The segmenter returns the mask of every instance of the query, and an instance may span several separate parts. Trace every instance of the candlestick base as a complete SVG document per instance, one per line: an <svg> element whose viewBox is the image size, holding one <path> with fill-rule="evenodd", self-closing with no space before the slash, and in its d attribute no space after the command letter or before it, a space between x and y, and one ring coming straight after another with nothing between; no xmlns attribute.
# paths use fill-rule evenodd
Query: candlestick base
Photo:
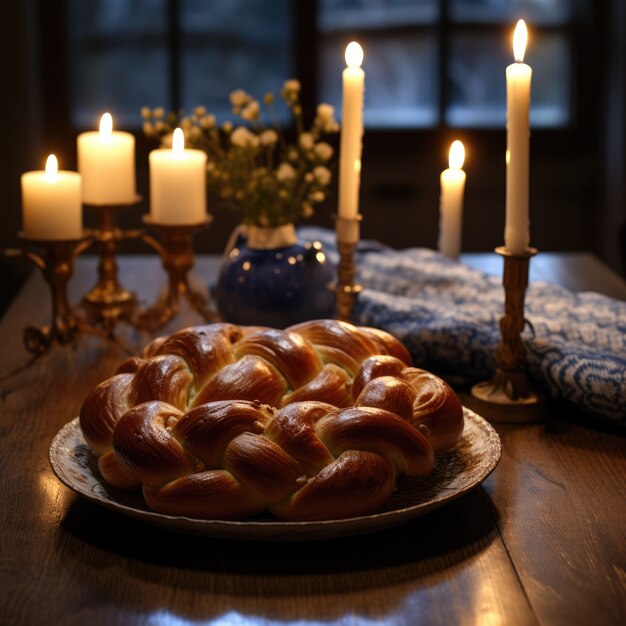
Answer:
<svg viewBox="0 0 626 626"><path fill-rule="evenodd" d="M218 313L210 306L208 297L193 289L189 282L189 274L195 263L193 248L193 236L212 222L211 215L201 223L188 225L174 225L153 223L147 215L142 220L159 234L158 240L148 234L142 237L143 241L149 245L159 253L164 268L168 276L168 281L165 295L161 300L139 314L135 321L137 327L152 330L157 330L169 322L179 311L181 297L185 299L195 311L199 313L205 321L219 321Z"/></svg>
<svg viewBox="0 0 626 626"><path fill-rule="evenodd" d="M98 282L82 297L82 305L85 311L87 318L91 324L101 326L108 335L112 335L115 325L120 321L132 322L132 317L137 304L137 300L134 294L122 287L118 279L118 270L115 256L119 241L127 237L116 225L117 214L121 211L139 204L143 198L138 195L133 203L114 205L103 205L85 204L86 208L96 212L99 216L99 228L93 231L93 242L98 244L100 249L100 258L98 268Z"/></svg>
<svg viewBox="0 0 626 626"><path fill-rule="evenodd" d="M471 389L472 400L470 406L489 421L507 423L528 423L540 421L546 417L547 406L545 397L534 390L524 371L520 370L506 372L498 368L492 379L474 385Z"/></svg>
<svg viewBox="0 0 626 626"><path fill-rule="evenodd" d="M354 322L354 311L358 297L362 290L362 286L356 282L357 269L354 257L359 239L359 226L362 216L358 215L353 218L336 217L337 247L339 254L339 262L337 270L337 282L334 290L336 295L337 311L337 318L342 321Z"/></svg>
<svg viewBox="0 0 626 626"><path fill-rule="evenodd" d="M496 422L521 423L538 421L545 417L545 397L534 390L525 370L525 350L521 337L526 321L524 317L524 301L527 284L530 258L538 252L533 248L527 248L524 254L512 254L504 247L499 247L494 251L504 258L503 284L505 291L505 313L500 322L501 340L495 355L498 367L492 379L480 383L471 388L473 407L489 420Z"/></svg>

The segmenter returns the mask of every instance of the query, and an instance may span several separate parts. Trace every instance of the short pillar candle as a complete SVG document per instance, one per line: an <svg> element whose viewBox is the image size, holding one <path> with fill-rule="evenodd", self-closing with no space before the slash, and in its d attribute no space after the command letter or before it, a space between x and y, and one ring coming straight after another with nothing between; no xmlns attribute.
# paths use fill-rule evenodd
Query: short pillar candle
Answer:
<svg viewBox="0 0 626 626"><path fill-rule="evenodd" d="M47 241L56 240L71 240L81 238L82 232L81 177L77 172L67 171L59 171L57 158L53 154L48 157L45 170L25 172L21 177L23 224L23 236L27 239Z"/></svg>
<svg viewBox="0 0 626 626"><path fill-rule="evenodd" d="M82 198L84 203L95 205L118 205L131 204L136 200L135 159L135 138L131 133L112 130L113 125L112 116L106 112L101 118L99 131L92 131L79 134L77 141L78 168L83 180Z"/></svg>

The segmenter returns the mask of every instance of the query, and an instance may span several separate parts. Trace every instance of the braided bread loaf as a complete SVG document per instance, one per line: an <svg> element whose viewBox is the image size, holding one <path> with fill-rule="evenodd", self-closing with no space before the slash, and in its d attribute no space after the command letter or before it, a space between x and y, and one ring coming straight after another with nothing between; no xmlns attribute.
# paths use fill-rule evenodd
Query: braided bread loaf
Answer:
<svg viewBox="0 0 626 626"><path fill-rule="evenodd" d="M142 488L147 504L157 512L205 519L241 519L266 510L285 520L337 519L370 513L380 508L391 496L398 475L421 476L433 469L434 451L454 446L463 430L463 410L457 397L443 379L411 366L410 356L402 344L386 332L330 320L316 320L282 330L219 324L184 329L148 345L142 358L134 357L122 363L116 375L97 386L86 398L80 412L80 424L88 445L99 454L98 465L103 478L112 486L123 489Z"/></svg>

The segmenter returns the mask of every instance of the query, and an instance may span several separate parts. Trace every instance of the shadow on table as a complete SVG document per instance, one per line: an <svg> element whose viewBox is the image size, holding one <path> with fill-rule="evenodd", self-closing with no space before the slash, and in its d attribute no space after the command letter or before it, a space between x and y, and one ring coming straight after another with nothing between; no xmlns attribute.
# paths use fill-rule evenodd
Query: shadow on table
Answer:
<svg viewBox="0 0 626 626"><path fill-rule="evenodd" d="M101 597L110 610L146 614L167 621L171 615L192 621L217 619L217 623L232 614L234 623L263 624L308 619L342 623L357 616L376 621L402 613L433 612L456 619L449 597L459 586L472 595L478 592L486 567L498 562L500 552L487 550L498 537L496 514L490 499L479 487L443 507L403 525L376 533L321 542L250 542L215 539L173 533L125 517L78 498L70 506L57 532L56 549L65 571L83 591L90 588L93 598Z"/></svg>
<svg viewBox="0 0 626 626"><path fill-rule="evenodd" d="M445 568L472 557L483 549L495 538L497 517L488 497L480 487L441 508L395 528L375 533L324 541L300 542L257 542L214 539L170 532L120 515L79 498L70 505L59 532L58 550L65 550L66 542L62 535L67 533L95 548L120 557L150 565L180 568L193 571L252 576L324 576L400 567L410 565L417 568L412 575L419 575L420 564L429 563L423 569L430 574L438 568ZM239 588L235 592L247 593L245 589Z"/></svg>

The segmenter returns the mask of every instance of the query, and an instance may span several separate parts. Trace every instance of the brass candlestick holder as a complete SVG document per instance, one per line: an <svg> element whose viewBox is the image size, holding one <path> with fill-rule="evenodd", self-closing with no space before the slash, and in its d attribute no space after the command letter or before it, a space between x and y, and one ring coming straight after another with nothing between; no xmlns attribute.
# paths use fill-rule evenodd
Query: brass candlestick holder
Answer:
<svg viewBox="0 0 626 626"><path fill-rule="evenodd" d="M91 234L85 231L80 238L65 240L45 240L29 238L20 233L19 237L22 243L22 249L8 249L3 252L8 256L23 256L33 263L41 272L50 289L51 295L52 312L50 326L41 327L29 326L24 330L23 339L26 349L35 355L41 355L55 342L62 344L69 344L79 330L99 334L75 314L68 300L68 283L72 276L76 257L91 244ZM29 248L33 246L43 248L43 255L34 252Z"/></svg>
<svg viewBox="0 0 626 626"><path fill-rule="evenodd" d="M141 313L134 322L138 327L150 330L157 330L169 322L178 313L181 297L185 298L195 311L199 313L205 321L218 321L218 314L211 308L207 297L192 288L189 282L189 274L195 263L193 248L193 236L198 232L208 226L213 219L209 216L202 223L187 225L171 225L152 222L148 216L144 216L143 221L158 233L159 240L146 233L142 236L142 240L158 252L163 266L168 276L168 280L165 296L158 302Z"/></svg>
<svg viewBox="0 0 626 626"><path fill-rule="evenodd" d="M93 242L98 244L100 249L100 257L98 267L98 282L82 297L82 305L86 312L87 319L93 324L101 326L107 334L111 335L114 327L120 321L125 321L131 323L137 302L135 295L122 287L118 279L118 271L116 259L116 252L119 241L126 238L125 233L116 227L118 213L131 207L138 205L141 201L141 197L137 196L135 201L127 204L107 205L85 204L86 208L99 215L99 227L93 231Z"/></svg>
<svg viewBox="0 0 626 626"><path fill-rule="evenodd" d="M337 316L339 320L352 323L354 319L354 310L358 296L362 290L362 286L356 282L357 269L354 257L355 251L359 241L361 214L351 218L336 216L337 247L339 254L339 262L337 270L337 283L335 289L337 305Z"/></svg>
<svg viewBox="0 0 626 626"><path fill-rule="evenodd" d="M498 366L492 379L473 386L471 390L473 401L478 411L492 421L514 423L537 421L542 418L545 406L545 398L535 391L526 373L525 360L526 353L521 337L526 321L524 317L524 306L525 292L528 285L529 262L531 257L538 253L535 248L527 248L524 254L514 255L504 247L499 247L494 251L504 258L503 284L505 291L505 313L500 322L501 340L495 355Z"/></svg>

